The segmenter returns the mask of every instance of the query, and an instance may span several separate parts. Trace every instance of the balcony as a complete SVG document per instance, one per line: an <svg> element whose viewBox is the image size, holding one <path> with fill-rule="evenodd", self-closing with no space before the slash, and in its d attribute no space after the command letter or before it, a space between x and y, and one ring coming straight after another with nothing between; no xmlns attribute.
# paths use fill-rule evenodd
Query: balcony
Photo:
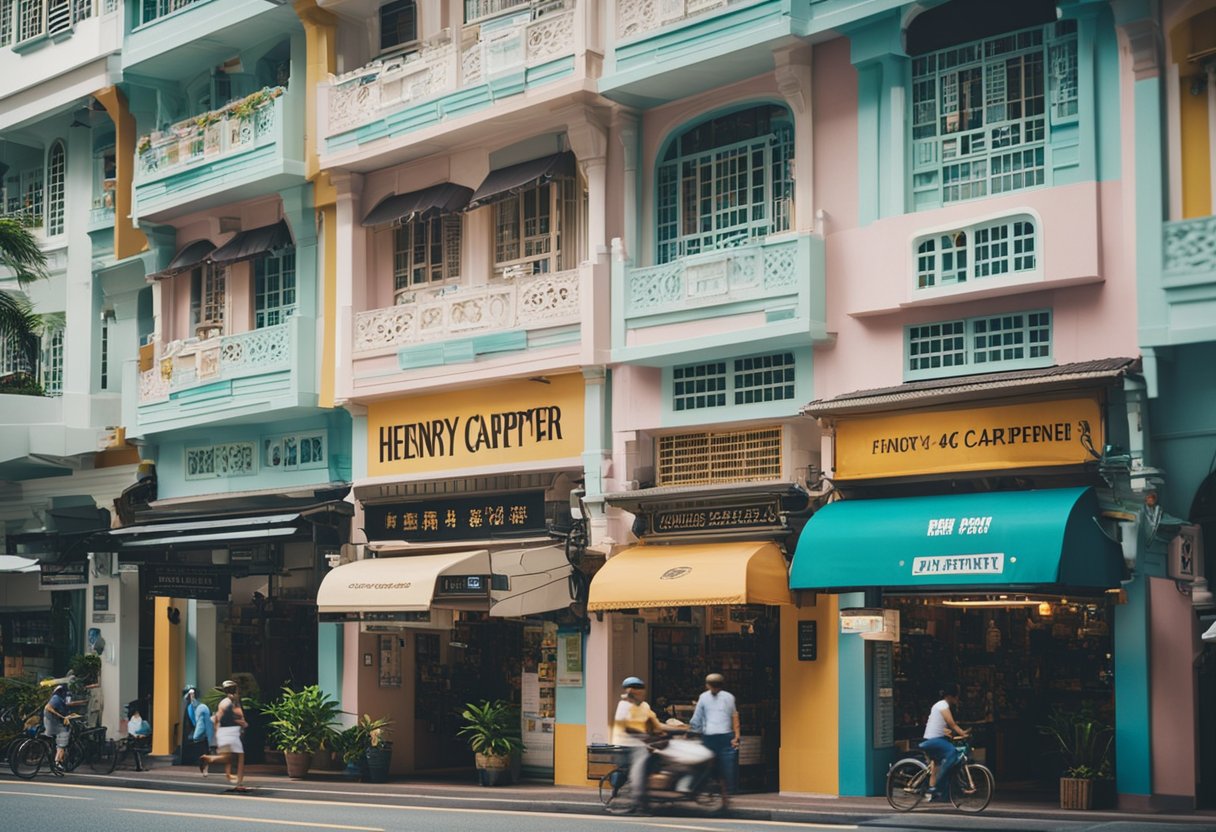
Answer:
<svg viewBox="0 0 1216 832"><path fill-rule="evenodd" d="M319 108L328 152L347 150L381 138L402 135L490 105L499 100L574 73L575 9L573 3L512 3L505 0L470 0L473 13L497 13L517 6L522 13L464 26L457 42L450 37L429 44L416 52L372 63L334 78L321 86Z"/></svg>
<svg viewBox="0 0 1216 832"><path fill-rule="evenodd" d="M782 234L740 246L703 253L658 266L633 267L616 251L613 256L613 361L663 365L680 360L687 354L726 349L742 344L791 345L825 338L825 258L823 238L816 234Z"/></svg>
<svg viewBox="0 0 1216 832"><path fill-rule="evenodd" d="M139 25L148 24L166 16L196 3L199 0L144 0L141 5L139 19Z"/></svg>
<svg viewBox="0 0 1216 832"><path fill-rule="evenodd" d="M1162 244L1162 285L1168 310L1168 325L1161 334L1165 339L1144 344L1148 346L1163 344L1216 340L1216 215L1163 223Z"/></svg>
<svg viewBox="0 0 1216 832"><path fill-rule="evenodd" d="M144 347L141 359L151 365L138 373L138 423L141 434L197 425L264 417L271 410L278 417L285 417L294 409L315 405L315 385L312 376L312 320L291 317L285 324L241 333L166 343L155 342Z"/></svg>
<svg viewBox="0 0 1216 832"><path fill-rule="evenodd" d="M287 98L283 87L265 89L218 109L182 120L165 130L141 137L137 146L133 215L139 218L165 219L187 208L192 210L272 191L300 181L303 173L302 162L285 130Z"/></svg>

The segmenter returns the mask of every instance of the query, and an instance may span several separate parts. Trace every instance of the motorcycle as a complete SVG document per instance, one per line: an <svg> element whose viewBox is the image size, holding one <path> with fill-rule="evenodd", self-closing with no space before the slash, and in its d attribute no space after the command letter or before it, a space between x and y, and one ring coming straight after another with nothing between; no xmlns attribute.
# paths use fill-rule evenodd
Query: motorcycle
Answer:
<svg viewBox="0 0 1216 832"><path fill-rule="evenodd" d="M646 741L652 757L647 783L646 808L654 808L685 803L691 803L711 814L725 813L728 802L725 787L719 778L716 754L698 740L686 735L653 737ZM629 777L629 764L626 762L604 776L600 784L600 798L606 810L613 814L624 814L636 809Z"/></svg>

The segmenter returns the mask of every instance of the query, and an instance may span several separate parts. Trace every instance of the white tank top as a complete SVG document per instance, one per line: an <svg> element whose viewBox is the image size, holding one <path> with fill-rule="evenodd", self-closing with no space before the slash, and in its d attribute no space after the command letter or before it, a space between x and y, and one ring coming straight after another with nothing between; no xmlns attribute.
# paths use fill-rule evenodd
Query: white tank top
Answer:
<svg viewBox="0 0 1216 832"><path fill-rule="evenodd" d="M949 709L949 705L947 701L943 699L933 705L928 718L924 734L924 739L931 739L947 736L947 724L945 720L944 713Z"/></svg>

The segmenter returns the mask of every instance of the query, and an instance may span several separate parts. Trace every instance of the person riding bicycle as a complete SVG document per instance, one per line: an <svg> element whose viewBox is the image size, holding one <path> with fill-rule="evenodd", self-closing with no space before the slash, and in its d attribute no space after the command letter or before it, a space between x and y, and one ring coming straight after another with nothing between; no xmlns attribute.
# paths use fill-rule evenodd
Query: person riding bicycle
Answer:
<svg viewBox="0 0 1216 832"><path fill-rule="evenodd" d="M970 732L960 728L953 716L951 708L958 706L960 690L958 684L951 684L944 687L940 692L940 699L932 707L927 720L923 741L919 748L927 753L936 765L930 775L930 787L926 798L931 801L945 797L949 784L949 776L953 767L959 761L960 753L949 737L953 735L964 739Z"/></svg>
<svg viewBox="0 0 1216 832"><path fill-rule="evenodd" d="M55 687L49 700L44 709L44 729L47 736L54 739L56 748L53 766L55 770L62 771L70 736L67 700L69 687L64 684L60 684Z"/></svg>
<svg viewBox="0 0 1216 832"><path fill-rule="evenodd" d="M615 713L613 738L616 745L629 747L631 752L629 781L633 795L633 812L643 811L646 803L647 779L651 762L651 752L645 741L646 735L666 733L665 729L647 702L643 698L646 684L639 677L631 676L621 681L623 691Z"/></svg>

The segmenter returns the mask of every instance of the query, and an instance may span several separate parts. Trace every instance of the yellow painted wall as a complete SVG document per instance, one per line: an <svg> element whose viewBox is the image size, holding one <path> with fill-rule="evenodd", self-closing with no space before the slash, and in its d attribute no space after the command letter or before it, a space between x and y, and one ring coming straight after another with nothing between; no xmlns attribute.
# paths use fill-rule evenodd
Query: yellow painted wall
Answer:
<svg viewBox="0 0 1216 832"><path fill-rule="evenodd" d="M157 596L154 601L154 675L151 714L153 733L153 755L167 755L173 752L181 735L181 691L183 687L183 662L186 630L185 601ZM168 611L172 606L182 612L178 624L169 622Z"/></svg>
<svg viewBox="0 0 1216 832"><path fill-rule="evenodd" d="M1211 162L1207 89L1203 89L1199 95L1191 95L1192 78L1183 76L1179 81L1180 122L1181 126L1182 208L1184 219L1208 216L1213 213L1211 186Z"/></svg>
<svg viewBox="0 0 1216 832"><path fill-rule="evenodd" d="M148 248L146 237L130 220L134 169L136 150L136 123L128 108L126 99L118 88L112 86L98 91L93 94L105 109L115 127L115 155L116 166L114 246L115 260L121 260L140 253Z"/></svg>
<svg viewBox="0 0 1216 832"><path fill-rule="evenodd" d="M565 786L597 786L599 782L587 779L586 744L586 726L581 724L556 724L554 743L554 785Z"/></svg>
<svg viewBox="0 0 1216 832"><path fill-rule="evenodd" d="M780 792L784 793L839 794L838 753L839 674L837 653L838 599L835 595L819 595L816 607L781 607L781 692ZM797 658L797 622L816 620L818 653L817 660L800 662Z"/></svg>

